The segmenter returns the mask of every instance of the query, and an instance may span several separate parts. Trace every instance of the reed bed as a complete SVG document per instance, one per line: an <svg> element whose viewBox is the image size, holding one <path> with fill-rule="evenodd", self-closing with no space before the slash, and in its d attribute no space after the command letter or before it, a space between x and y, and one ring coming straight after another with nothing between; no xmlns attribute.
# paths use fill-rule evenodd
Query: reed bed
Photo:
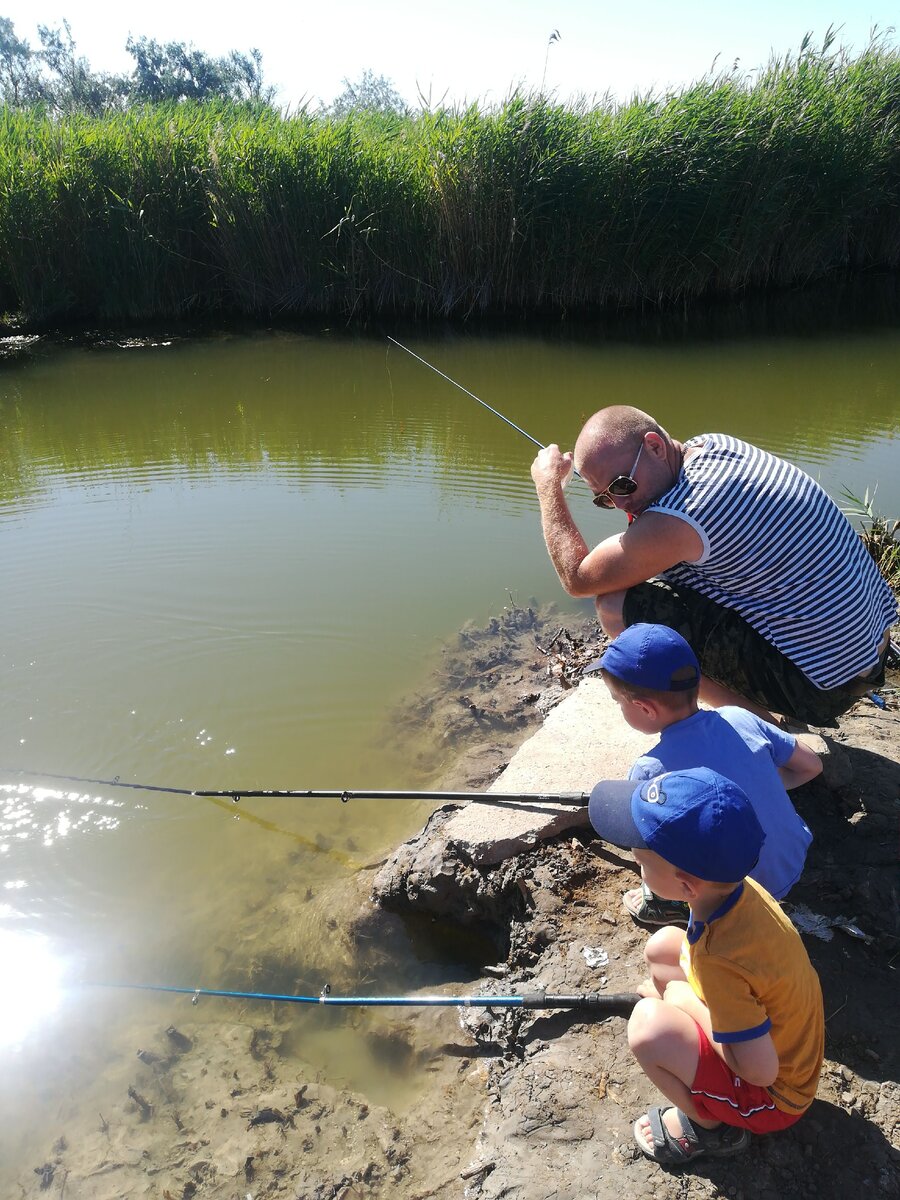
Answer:
<svg viewBox="0 0 900 1200"><path fill-rule="evenodd" d="M286 116L263 106L184 104L54 120L36 111L0 110L0 308L33 324L67 321L126 321L208 314L373 316L567 313L616 306L669 303L807 281L837 271L900 266L900 52L877 42L857 57L811 52L774 62L754 80L728 74L704 80L675 95L637 99L624 106L555 103L547 97L515 95L496 109L441 110L397 116L360 111L338 119L307 113Z"/></svg>

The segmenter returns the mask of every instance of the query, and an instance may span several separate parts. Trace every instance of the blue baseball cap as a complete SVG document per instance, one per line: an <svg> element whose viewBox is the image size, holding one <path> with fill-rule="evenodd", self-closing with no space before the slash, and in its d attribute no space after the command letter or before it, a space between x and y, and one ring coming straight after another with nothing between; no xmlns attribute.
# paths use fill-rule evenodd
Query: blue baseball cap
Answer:
<svg viewBox="0 0 900 1200"><path fill-rule="evenodd" d="M596 665L626 683L659 691L684 691L697 687L700 680L700 668L696 655L687 641L673 629L661 624L637 623L626 628L609 646Z"/></svg>
<svg viewBox="0 0 900 1200"><path fill-rule="evenodd" d="M648 781L602 781L593 788L589 803L590 823L601 838L623 849L650 849L672 865L703 880L726 883L741 881L755 866L766 835L746 794L737 784L707 767L664 773Z"/></svg>

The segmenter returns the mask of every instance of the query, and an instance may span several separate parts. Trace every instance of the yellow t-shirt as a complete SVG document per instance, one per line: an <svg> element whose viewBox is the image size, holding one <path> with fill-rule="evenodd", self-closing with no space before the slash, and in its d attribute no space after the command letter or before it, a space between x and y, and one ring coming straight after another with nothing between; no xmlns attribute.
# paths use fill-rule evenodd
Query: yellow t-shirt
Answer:
<svg viewBox="0 0 900 1200"><path fill-rule="evenodd" d="M770 894L748 877L706 923L692 920L685 937L681 964L693 989L709 1009L714 1040L726 1046L770 1033L778 1056L780 1073L768 1089L778 1109L790 1113L803 1112L814 1099L824 1053L824 1012L820 983L797 931Z"/></svg>

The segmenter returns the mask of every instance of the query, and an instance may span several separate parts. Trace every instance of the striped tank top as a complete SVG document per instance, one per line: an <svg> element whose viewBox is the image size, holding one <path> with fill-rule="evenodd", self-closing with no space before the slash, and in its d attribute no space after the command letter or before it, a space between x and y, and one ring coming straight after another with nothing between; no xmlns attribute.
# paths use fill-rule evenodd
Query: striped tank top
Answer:
<svg viewBox="0 0 900 1200"><path fill-rule="evenodd" d="M737 613L800 669L820 690L840 686L876 664L881 638L897 616L897 603L853 527L820 485L799 468L748 443L723 434L707 434L690 439L684 447L695 451L686 458L675 485L647 509L684 519L698 532L704 548L700 560L682 563L661 573L662 579L691 588Z"/></svg>

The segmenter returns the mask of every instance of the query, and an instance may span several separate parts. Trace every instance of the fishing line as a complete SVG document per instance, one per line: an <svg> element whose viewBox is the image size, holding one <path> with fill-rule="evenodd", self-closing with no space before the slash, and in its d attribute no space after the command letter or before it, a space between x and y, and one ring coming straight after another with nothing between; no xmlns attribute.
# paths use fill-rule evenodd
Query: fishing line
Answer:
<svg viewBox="0 0 900 1200"><path fill-rule="evenodd" d="M540 449L545 449L544 445L511 420L445 373L391 336L387 334L387 340L427 367L481 405ZM572 474L577 478L581 478L577 471L573 469Z"/></svg>

